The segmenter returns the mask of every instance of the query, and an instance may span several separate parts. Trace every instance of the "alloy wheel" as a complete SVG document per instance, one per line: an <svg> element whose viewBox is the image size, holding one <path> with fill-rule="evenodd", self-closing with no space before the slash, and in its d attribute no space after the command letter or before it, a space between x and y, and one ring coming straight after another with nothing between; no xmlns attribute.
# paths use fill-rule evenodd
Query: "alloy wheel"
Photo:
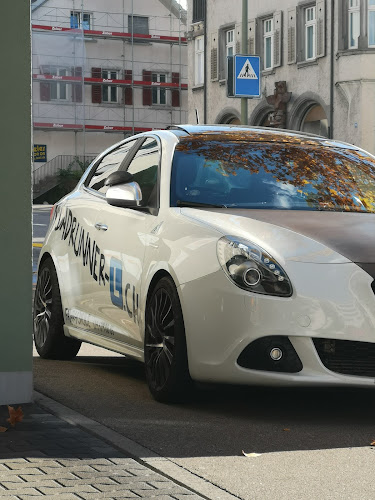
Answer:
<svg viewBox="0 0 375 500"><path fill-rule="evenodd" d="M38 279L35 295L34 320L34 335L36 343L41 348L46 342L50 327L50 323L52 311L52 285L50 272L48 268L44 267Z"/></svg>
<svg viewBox="0 0 375 500"><path fill-rule="evenodd" d="M169 377L174 356L175 348L175 319L173 309L172 300L168 292L163 288L159 288L153 296L150 304L146 322L145 363L146 361L146 368L149 374L151 382L155 389L159 390L165 385Z"/></svg>

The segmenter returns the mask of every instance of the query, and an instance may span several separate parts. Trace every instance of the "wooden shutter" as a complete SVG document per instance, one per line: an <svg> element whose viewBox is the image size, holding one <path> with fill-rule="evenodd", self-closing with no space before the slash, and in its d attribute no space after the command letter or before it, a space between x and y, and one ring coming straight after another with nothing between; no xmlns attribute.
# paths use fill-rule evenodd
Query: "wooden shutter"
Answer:
<svg viewBox="0 0 375 500"><path fill-rule="evenodd" d="M43 101L51 101L50 83L48 82L40 82L40 100ZM40 73L45 75L49 75L51 74L49 68L42 66L40 69Z"/></svg>
<svg viewBox="0 0 375 500"><path fill-rule="evenodd" d="M133 90L132 86L128 87L125 87L124 92L124 101L125 105L132 105L133 103ZM132 80L132 70L125 70L124 76L125 78L125 80Z"/></svg>
<svg viewBox="0 0 375 500"><path fill-rule="evenodd" d="M102 101L102 90L101 85L94 85L96 84L92 85L92 103L101 103ZM101 68L92 68L91 71L92 78L102 78L102 72Z"/></svg>
<svg viewBox="0 0 375 500"><path fill-rule="evenodd" d="M255 55L256 53L256 42L255 44L256 36L256 21L257 20L253 19L248 22L248 44L249 54L251 55Z"/></svg>
<svg viewBox="0 0 375 500"><path fill-rule="evenodd" d="M75 102L82 102L82 82L76 82L78 83L73 83L72 88L72 101ZM75 67L71 68L72 76L81 77L82 77L82 67Z"/></svg>
<svg viewBox="0 0 375 500"><path fill-rule="evenodd" d="M175 107L180 107L180 90L172 90L172 106ZM172 72L172 83L180 83L180 73L176 72Z"/></svg>
<svg viewBox="0 0 375 500"><path fill-rule="evenodd" d="M150 87L144 87L143 90L143 106L151 106L152 104L152 91ZM143 81L147 81L151 82L152 78L152 74L151 71L143 70L142 76Z"/></svg>
<svg viewBox="0 0 375 500"><path fill-rule="evenodd" d="M296 8L290 8L287 12L288 19L287 23L288 31L288 64L292 64L296 62L296 21L297 15Z"/></svg>
<svg viewBox="0 0 375 500"><path fill-rule="evenodd" d="M216 31L215 33L211 33L211 81L217 81L218 79L218 34Z"/></svg>
<svg viewBox="0 0 375 500"><path fill-rule="evenodd" d="M316 33L317 39L316 58L325 56L325 0L317 0L316 5Z"/></svg>
<svg viewBox="0 0 375 500"><path fill-rule="evenodd" d="M241 44L242 42L242 23L237 23L235 26L234 32L235 38L235 54L247 54L247 47L243 48Z"/></svg>
<svg viewBox="0 0 375 500"><path fill-rule="evenodd" d="M276 11L273 16L274 34L274 49L273 54L274 56L273 67L277 67L281 66L282 60L282 32L283 34L282 25L282 11Z"/></svg>

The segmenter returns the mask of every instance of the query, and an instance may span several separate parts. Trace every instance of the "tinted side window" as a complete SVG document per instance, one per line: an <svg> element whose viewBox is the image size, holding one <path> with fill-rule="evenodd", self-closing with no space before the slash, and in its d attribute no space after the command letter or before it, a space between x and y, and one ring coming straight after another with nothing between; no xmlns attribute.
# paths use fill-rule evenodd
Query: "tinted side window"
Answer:
<svg viewBox="0 0 375 500"><path fill-rule="evenodd" d="M90 179L87 185L88 187L97 191L103 194L105 194L108 188L104 183L107 177L112 173L118 170L123 163L132 147L134 146L136 141L134 140L121 146L117 149L106 155L97 166L93 175Z"/></svg>
<svg viewBox="0 0 375 500"><path fill-rule="evenodd" d="M158 174L158 168L160 157L160 149L157 140L153 138L148 138L139 150L130 164L128 170L129 173L133 174L135 180L140 186L142 193L142 206L157 208L158 204L158 190L157 186Z"/></svg>

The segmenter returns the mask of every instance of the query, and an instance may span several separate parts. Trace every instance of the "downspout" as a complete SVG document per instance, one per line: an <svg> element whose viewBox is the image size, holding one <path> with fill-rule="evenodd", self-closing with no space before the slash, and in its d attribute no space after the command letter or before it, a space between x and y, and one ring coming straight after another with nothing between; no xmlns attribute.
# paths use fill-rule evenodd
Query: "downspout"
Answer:
<svg viewBox="0 0 375 500"><path fill-rule="evenodd" d="M208 0L205 0L204 5L204 124L207 124L207 4Z"/></svg>
<svg viewBox="0 0 375 500"><path fill-rule="evenodd" d="M331 43L330 66L330 115L329 119L330 123L329 132L329 138L333 140L333 134L334 126L333 128L334 112L334 63L335 61L334 56L335 46L334 48L335 43L334 38L334 14L335 4L334 0L331 0Z"/></svg>

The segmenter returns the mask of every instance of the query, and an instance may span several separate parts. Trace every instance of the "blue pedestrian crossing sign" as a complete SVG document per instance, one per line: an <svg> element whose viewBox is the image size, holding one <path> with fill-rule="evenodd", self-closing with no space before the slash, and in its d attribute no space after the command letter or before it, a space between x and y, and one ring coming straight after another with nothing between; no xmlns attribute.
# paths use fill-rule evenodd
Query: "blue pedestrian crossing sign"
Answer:
<svg viewBox="0 0 375 500"><path fill-rule="evenodd" d="M228 71L228 78L233 75L233 87L228 80L228 96L239 97L246 97L251 98L256 97L260 97L260 57L251 55L235 55L232 60L228 60L228 69L232 63L232 71Z"/></svg>

